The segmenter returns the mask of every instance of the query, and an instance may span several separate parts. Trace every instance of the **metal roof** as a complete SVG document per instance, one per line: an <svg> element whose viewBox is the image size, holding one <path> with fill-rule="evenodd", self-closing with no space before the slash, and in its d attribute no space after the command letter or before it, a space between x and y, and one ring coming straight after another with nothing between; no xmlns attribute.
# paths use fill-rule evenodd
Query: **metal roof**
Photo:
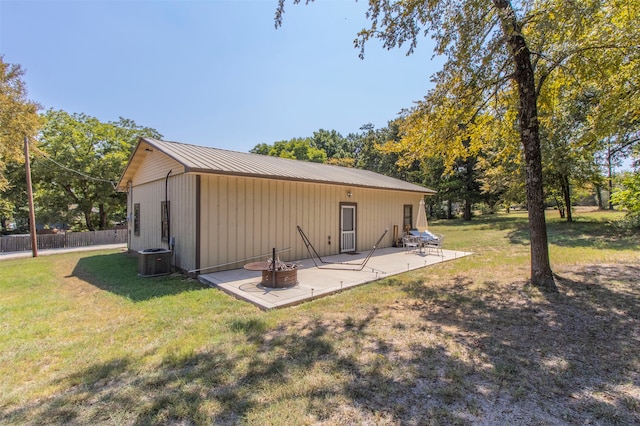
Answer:
<svg viewBox="0 0 640 426"><path fill-rule="evenodd" d="M219 174L244 176L262 178L310 182L413 192L424 194L435 194L434 190L367 170L294 160L250 153L244 153L209 147L145 138L140 138L138 145L121 179L119 187L127 187L123 180L131 173L132 161L142 143L148 144L167 155L184 166L186 173Z"/></svg>

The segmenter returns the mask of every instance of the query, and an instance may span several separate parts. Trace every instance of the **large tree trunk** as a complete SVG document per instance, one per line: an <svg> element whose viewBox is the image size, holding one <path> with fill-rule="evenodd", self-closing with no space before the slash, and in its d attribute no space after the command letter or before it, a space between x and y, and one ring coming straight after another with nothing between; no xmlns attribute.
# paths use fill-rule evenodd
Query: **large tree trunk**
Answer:
<svg viewBox="0 0 640 426"><path fill-rule="evenodd" d="M500 16L501 26L514 62L514 78L517 85L519 97L519 114L521 141L524 148L525 166L525 180L530 236L531 260L531 284L547 291L558 291L550 265L545 215L545 207L543 189L541 153L539 134L539 124L537 114L537 98L534 74L529 50L516 17L515 12L509 1L505 0L493 0Z"/></svg>

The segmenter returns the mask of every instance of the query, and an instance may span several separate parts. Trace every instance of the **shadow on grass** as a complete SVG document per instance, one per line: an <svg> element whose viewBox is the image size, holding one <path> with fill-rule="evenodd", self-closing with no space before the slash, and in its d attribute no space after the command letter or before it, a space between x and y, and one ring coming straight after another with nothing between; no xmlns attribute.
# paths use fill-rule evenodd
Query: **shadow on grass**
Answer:
<svg viewBox="0 0 640 426"><path fill-rule="evenodd" d="M483 229L502 230L527 226L527 217L520 215L484 215L474 217L471 221L466 221L460 218L430 220L430 225L442 225L442 226L458 228L472 227L476 229Z"/></svg>
<svg viewBox="0 0 640 426"><path fill-rule="evenodd" d="M559 222L550 223L548 226L549 242L553 244L566 247L591 247L600 249L621 250L636 250L640 249L640 237L637 232L629 229L623 229L615 223L609 222L581 220L577 220L573 223Z"/></svg>
<svg viewBox="0 0 640 426"><path fill-rule="evenodd" d="M624 229L614 223L598 221L578 220L572 223L553 221L547 223L547 231L549 243L559 246L572 248L589 247L600 249L619 250L640 250L640 236L632 230ZM508 238L512 244L517 244L528 245L530 242L530 236L528 227L525 223L508 232Z"/></svg>
<svg viewBox="0 0 640 426"><path fill-rule="evenodd" d="M201 353L188 353L183 356L169 356L152 372L142 373L135 369L137 359L122 359L96 364L60 380L55 384L67 390L56 396L6 414L5 420L12 422L28 421L33 423L76 424L120 423L138 425L167 424L293 424L327 422L340 424L342 419L354 418L366 423L467 424L464 415L451 408L465 402L469 390L463 383L465 375L472 374L471 367L455 360L447 359L447 370L456 372L443 375L436 366L448 357L445 348L414 345L406 361L417 380L428 381L430 386L416 386L415 380L403 374L405 366L396 366L390 359L396 350L395 346L368 332L374 322L378 320L376 312L341 330L339 334L350 340L350 350L339 349L336 344L336 323L329 324L319 320L311 320L295 330L284 329L267 331L259 320L229 323L229 327L241 336L244 332L257 349L248 356L213 347ZM362 363L358 358L366 352L370 361ZM347 406L358 414L347 411L343 414L333 417ZM265 332L259 340L256 331Z"/></svg>
<svg viewBox="0 0 640 426"><path fill-rule="evenodd" d="M174 295L188 291L199 290L208 288L197 280L189 279L179 274L149 278L142 278L137 275L137 259L129 254L118 253L81 257L70 275L79 278L101 289L126 298L135 302L139 302L159 297Z"/></svg>
<svg viewBox="0 0 640 426"><path fill-rule="evenodd" d="M600 249L621 250L640 250L640 236L635 230L622 228L618 223L605 220L577 216L572 223L557 219L547 218L548 243L564 247L591 247ZM431 222L445 227L458 228L469 228L475 230L498 230L507 231L507 237L512 245L527 245L531 242L527 216L520 214L515 215L488 215L475 217L470 221L465 221L461 219L441 220Z"/></svg>
<svg viewBox="0 0 640 426"><path fill-rule="evenodd" d="M617 265L609 266L591 265L557 278L560 293L530 297L538 292L522 283L512 283L506 290L493 282L486 282L475 291L468 288L477 284L472 277L456 277L444 288L434 289L417 280L404 284L405 291L420 302L416 307L427 322L459 331L452 338L464 347L479 352L492 366L480 382L502 387L501 395L507 404L517 404L521 407L529 406L541 414L539 419L514 419L516 423L558 422L572 424L640 424L640 380L637 354L640 350L640 289L637 285L640 267L632 265Z"/></svg>

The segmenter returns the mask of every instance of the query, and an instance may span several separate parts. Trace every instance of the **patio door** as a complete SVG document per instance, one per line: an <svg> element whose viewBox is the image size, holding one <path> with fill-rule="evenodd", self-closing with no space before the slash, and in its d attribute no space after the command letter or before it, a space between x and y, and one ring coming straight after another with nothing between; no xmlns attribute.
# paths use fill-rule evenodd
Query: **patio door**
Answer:
<svg viewBox="0 0 640 426"><path fill-rule="evenodd" d="M340 232L341 236L340 241L340 252L354 252L356 249L356 204L342 204L340 207L341 211L340 216Z"/></svg>

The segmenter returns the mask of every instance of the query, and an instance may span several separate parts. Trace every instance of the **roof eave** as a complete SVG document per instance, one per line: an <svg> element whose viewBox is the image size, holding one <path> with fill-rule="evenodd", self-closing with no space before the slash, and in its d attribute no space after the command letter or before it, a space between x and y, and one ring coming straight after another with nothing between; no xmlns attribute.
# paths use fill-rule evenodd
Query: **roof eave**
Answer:
<svg viewBox="0 0 640 426"><path fill-rule="evenodd" d="M184 166L186 170L187 166L185 164L173 155L163 150L158 144L154 143L155 139L148 138L144 137L139 137L138 142L132 153L126 166L116 187L117 192L128 192L128 183L132 180L127 178L134 159L138 153L143 143L150 146ZM134 172L130 174L134 174Z"/></svg>

